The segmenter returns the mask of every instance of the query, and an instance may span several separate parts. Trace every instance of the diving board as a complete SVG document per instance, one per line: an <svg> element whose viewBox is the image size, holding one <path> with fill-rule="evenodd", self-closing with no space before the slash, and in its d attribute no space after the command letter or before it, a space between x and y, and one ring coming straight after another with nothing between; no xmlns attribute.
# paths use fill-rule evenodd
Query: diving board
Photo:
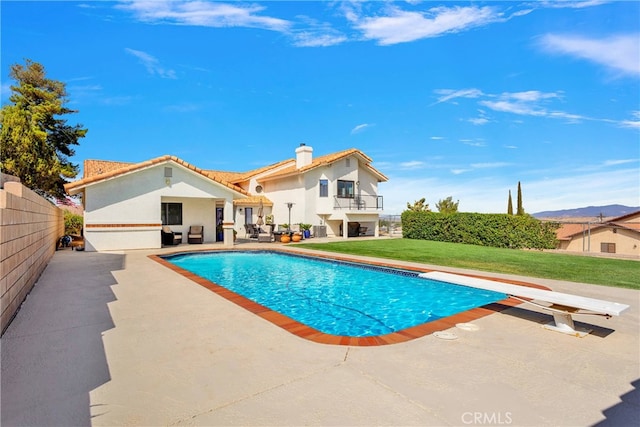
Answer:
<svg viewBox="0 0 640 427"><path fill-rule="evenodd" d="M572 314L594 314L608 317L617 316L629 308L629 305L569 294L516 285L444 272L432 271L433 272L420 273L419 277L497 292L506 294L520 300L522 298L550 303L550 306L535 303L531 301L521 300L524 302L533 304L543 309L551 311L555 321L548 324L544 328L580 337L586 336L591 330L576 328L572 318ZM588 312L580 312L584 309Z"/></svg>

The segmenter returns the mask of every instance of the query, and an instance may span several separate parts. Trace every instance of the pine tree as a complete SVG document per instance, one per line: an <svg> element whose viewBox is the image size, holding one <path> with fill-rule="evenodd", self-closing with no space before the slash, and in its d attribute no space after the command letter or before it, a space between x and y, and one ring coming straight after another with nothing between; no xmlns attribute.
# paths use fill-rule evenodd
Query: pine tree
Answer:
<svg viewBox="0 0 640 427"><path fill-rule="evenodd" d="M2 149L0 168L5 173L19 177L25 186L46 197L63 198L65 194L63 185L67 182L66 178L74 178L78 173L78 167L67 159L75 154L72 145L78 145L78 140L84 137L87 131L79 125L71 126L61 116L77 112L65 107L67 95L64 83L46 78L45 68L40 64L27 59L25 66L16 63L10 67L10 77L18 83L11 86L12 94L9 99L11 103L3 106L0 112L0 142Z"/></svg>
<svg viewBox="0 0 640 427"><path fill-rule="evenodd" d="M507 214L509 215L513 215L513 211L512 200L511 192L509 189L508 197L508 201Z"/></svg>
<svg viewBox="0 0 640 427"><path fill-rule="evenodd" d="M522 199L521 185L519 180L518 185L517 204L517 211L516 215L524 215L525 213L523 206Z"/></svg>

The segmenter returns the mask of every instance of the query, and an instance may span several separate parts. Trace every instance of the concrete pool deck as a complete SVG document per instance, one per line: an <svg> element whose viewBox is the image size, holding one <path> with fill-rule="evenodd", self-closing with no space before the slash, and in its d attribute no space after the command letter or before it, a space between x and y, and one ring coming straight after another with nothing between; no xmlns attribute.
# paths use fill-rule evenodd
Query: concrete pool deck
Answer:
<svg viewBox="0 0 640 427"><path fill-rule="evenodd" d="M595 332L581 339L545 330L540 326L552 317L527 304L472 321L480 330L451 329L459 338L448 342L431 335L401 343L376 347L359 347L319 344L295 336L153 261L147 255L174 252L176 247L159 250L91 253L66 250L57 252L2 338L1 419L2 426L247 425L363 425L526 425L537 426L636 425L640 416L640 291L476 272L476 274L528 282L564 292L628 304L632 307L619 317L575 316L578 322L589 324ZM220 248L220 245L182 245L179 250ZM237 245L237 249L269 248L269 243ZM421 267L461 273L459 269L421 265ZM286 248L304 251L303 244Z"/></svg>

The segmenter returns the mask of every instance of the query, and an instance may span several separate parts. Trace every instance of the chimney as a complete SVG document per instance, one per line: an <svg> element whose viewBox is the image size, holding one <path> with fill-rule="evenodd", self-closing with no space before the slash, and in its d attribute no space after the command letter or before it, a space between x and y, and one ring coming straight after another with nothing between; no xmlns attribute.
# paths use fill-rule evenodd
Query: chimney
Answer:
<svg viewBox="0 0 640 427"><path fill-rule="evenodd" d="M313 150L312 147L308 146L307 147L305 143L301 143L299 147L295 150L296 154L296 168L299 169L308 165L312 163L312 154Z"/></svg>

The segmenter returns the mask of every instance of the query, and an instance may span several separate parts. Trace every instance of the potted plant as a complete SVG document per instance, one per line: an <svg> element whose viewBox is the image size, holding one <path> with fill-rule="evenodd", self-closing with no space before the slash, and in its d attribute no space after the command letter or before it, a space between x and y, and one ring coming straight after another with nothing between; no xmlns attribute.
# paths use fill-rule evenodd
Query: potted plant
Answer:
<svg viewBox="0 0 640 427"><path fill-rule="evenodd" d="M310 232L312 225L310 224L300 223L300 229L302 230L304 239L307 239L311 237L311 230Z"/></svg>

